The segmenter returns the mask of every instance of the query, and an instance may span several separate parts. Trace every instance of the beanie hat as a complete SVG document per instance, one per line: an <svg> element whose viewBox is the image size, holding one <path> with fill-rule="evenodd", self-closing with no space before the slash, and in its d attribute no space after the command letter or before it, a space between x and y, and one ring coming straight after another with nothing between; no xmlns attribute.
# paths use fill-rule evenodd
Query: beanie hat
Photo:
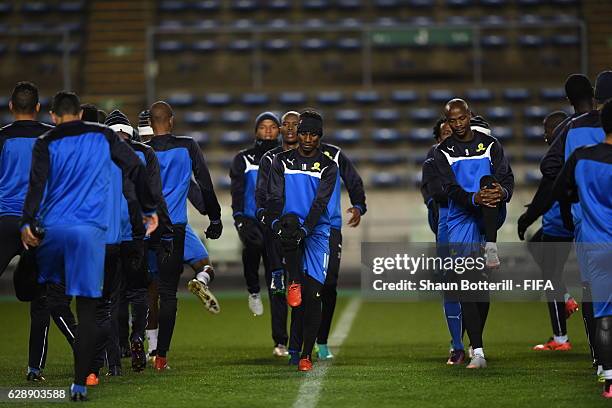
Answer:
<svg viewBox="0 0 612 408"><path fill-rule="evenodd" d="M140 136L146 136L153 135L154 133L152 128L150 124L150 111L148 110L143 110L139 115L138 132Z"/></svg>
<svg viewBox="0 0 612 408"><path fill-rule="evenodd" d="M109 127L116 132L120 131L125 133L131 136L134 134L134 130L131 125L127 116L118 110L113 110L108 116L105 121L104 124Z"/></svg>
<svg viewBox="0 0 612 408"><path fill-rule="evenodd" d="M280 121L276 114L272 113L274 112L267 111L260 114L256 117L255 124L255 129L256 131L260 123L264 120L271 120L276 123L276 125L280 127Z"/></svg>

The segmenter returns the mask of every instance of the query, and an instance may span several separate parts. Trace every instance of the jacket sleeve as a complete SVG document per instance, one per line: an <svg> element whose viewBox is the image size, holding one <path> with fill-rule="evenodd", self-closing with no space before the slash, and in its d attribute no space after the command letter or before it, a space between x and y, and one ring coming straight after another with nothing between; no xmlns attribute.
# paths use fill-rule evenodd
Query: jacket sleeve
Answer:
<svg viewBox="0 0 612 408"><path fill-rule="evenodd" d="M348 192L351 203L352 206L358 208L363 216L367 210L366 202L366 198L362 179L358 173L350 159L340 150L338 160L340 175Z"/></svg>
<svg viewBox="0 0 612 408"><path fill-rule="evenodd" d="M284 165L277 155L275 156L272 162L269 174L269 178L267 186L266 202L269 216L272 221L271 225L273 226L276 221L280 218L285 204L285 190Z"/></svg>
<svg viewBox="0 0 612 408"><path fill-rule="evenodd" d="M577 161L577 150L570 156L562 168L552 187L552 193L549 200L550 204L549 207L555 199L560 202L561 215L564 225L568 230L573 230L574 228L573 218L571 212L571 203L575 203L579 201L578 189L575 179L575 172Z"/></svg>
<svg viewBox="0 0 612 408"><path fill-rule="evenodd" d="M449 199L452 200L459 205L467 209L476 207L476 205L473 200L475 194L464 190L458 183L446 157L439 147L434 151L434 164L439 175L443 190Z"/></svg>
<svg viewBox="0 0 612 408"><path fill-rule="evenodd" d="M191 203L201 215L207 215L206 207L203 198L202 193L196 181L192 178L190 182L188 193L188 199Z"/></svg>
<svg viewBox="0 0 612 408"><path fill-rule="evenodd" d="M505 156L503 148L497 139L493 145L491 151L491 158L494 176L502 187L505 193L505 197L504 201L509 202L513 194L514 186L514 175L508 160Z"/></svg>
<svg viewBox="0 0 612 408"><path fill-rule="evenodd" d="M212 221L220 220L221 216L221 209L217 197L215 193L210 174L201 150L195 141L191 140L191 144L189 150L192 163L192 170L196 181L201 190L204 203L207 210L209 219Z"/></svg>
<svg viewBox="0 0 612 408"><path fill-rule="evenodd" d="M159 162L153 148L146 148L145 153L146 169L150 187L158 204L158 212L160 233L162 239L172 239L173 233L172 224L166 202L164 197L163 192Z"/></svg>
<svg viewBox="0 0 612 408"><path fill-rule="evenodd" d="M234 158L230 168L230 172L231 188L230 187L232 202L232 211L234 217L241 215L243 215L244 209L245 176L246 165L243 154L239 153Z"/></svg>
<svg viewBox="0 0 612 408"><path fill-rule="evenodd" d="M428 207L432 200L438 203L444 204L446 205L448 200L441 182L441 180L437 173L433 158L425 161L422 168L422 174L421 193L425 203Z"/></svg>
<svg viewBox="0 0 612 408"><path fill-rule="evenodd" d="M330 199L334 191L336 184L336 180L338 172L338 168L334 162L330 160L330 164L322 171L320 183L317 189L317 193L310 208L309 212L304 222L304 226L308 235L312 231L318 222L320 217L327 208Z"/></svg>
<svg viewBox="0 0 612 408"><path fill-rule="evenodd" d="M259 211L266 208L266 202L267 186L272 160L272 156L266 153L262 157L260 161L256 184L256 188L255 195L257 212L259 213Z"/></svg>
<svg viewBox="0 0 612 408"><path fill-rule="evenodd" d="M23 213L21 223L22 227L30 224L36 219L41 203L45 189L49 173L50 163L48 144L47 139L39 138L34 145L32 155L32 163L29 180L29 187L25 199Z"/></svg>
<svg viewBox="0 0 612 408"><path fill-rule="evenodd" d="M569 125L569 124L562 129L561 129L553 141L547 152L540 162L540 169L544 177L549 179L551 183L553 182L561 171L565 161L565 147Z"/></svg>

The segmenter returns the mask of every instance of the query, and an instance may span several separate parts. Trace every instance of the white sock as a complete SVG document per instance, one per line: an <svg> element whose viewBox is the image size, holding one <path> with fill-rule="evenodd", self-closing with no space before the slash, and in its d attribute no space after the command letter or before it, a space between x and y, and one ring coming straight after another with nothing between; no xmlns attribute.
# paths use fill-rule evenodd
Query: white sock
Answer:
<svg viewBox="0 0 612 408"><path fill-rule="evenodd" d="M199 281L207 285L209 285L208 284L210 280L210 276L207 272L203 271L202 271L198 273L197 272L196 279Z"/></svg>
<svg viewBox="0 0 612 408"><path fill-rule="evenodd" d="M564 296L564 302L568 302L568 300L572 297L569 293L565 293Z"/></svg>
<svg viewBox="0 0 612 408"><path fill-rule="evenodd" d="M148 343L148 353L151 353L152 351L157 349L157 347L158 329L147 329L146 331L146 335Z"/></svg>
<svg viewBox="0 0 612 408"><path fill-rule="evenodd" d="M604 372L603 367L602 365L598 365L597 370L597 375L602 375L603 373Z"/></svg>
<svg viewBox="0 0 612 408"><path fill-rule="evenodd" d="M492 249L497 250L497 247L496 242L486 242L485 246L485 250Z"/></svg>
<svg viewBox="0 0 612 408"><path fill-rule="evenodd" d="M555 342L560 343L558 344L563 344L567 342L568 340L568 335L563 335L565 336L553 336Z"/></svg>
<svg viewBox="0 0 612 408"><path fill-rule="evenodd" d="M601 370L603 371L603 375L606 380L612 380L612 370Z"/></svg>
<svg viewBox="0 0 612 408"><path fill-rule="evenodd" d="M475 348L473 351L474 356L476 356L480 357L485 358L485 357L484 353L483 348Z"/></svg>

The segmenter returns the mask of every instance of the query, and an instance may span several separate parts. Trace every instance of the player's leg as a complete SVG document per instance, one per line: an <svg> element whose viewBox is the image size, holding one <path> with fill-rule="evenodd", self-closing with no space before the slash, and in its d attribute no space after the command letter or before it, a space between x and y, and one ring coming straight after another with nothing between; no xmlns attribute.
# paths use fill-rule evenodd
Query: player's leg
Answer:
<svg viewBox="0 0 612 408"><path fill-rule="evenodd" d="M247 285L247 289L249 294L248 303L250 311L256 316L259 316L263 314L263 304L261 299L259 279L258 273L261 253L259 249L252 245L243 244L242 257L244 276Z"/></svg>
<svg viewBox="0 0 612 408"><path fill-rule="evenodd" d="M48 345L48 333L50 321L50 314L47 306L46 297L42 295L30 302L30 326L28 370L27 381L45 381L41 371L44 369L46 360Z"/></svg>
<svg viewBox="0 0 612 408"><path fill-rule="evenodd" d="M156 355L158 334L159 308L159 295L158 291L159 275L159 270L157 262L157 256L155 252L148 243L148 247L146 253L149 278L148 280L147 295L148 306L149 312L147 320L146 332L147 344L147 354L150 359L154 360Z"/></svg>
<svg viewBox="0 0 612 408"><path fill-rule="evenodd" d="M609 266L612 262L612 251L608 242L603 244L585 244L589 248L585 248L588 261L586 265L589 269L589 274L591 282L591 297L593 308L593 314L595 321L595 333L593 339L596 357L601 369L601 380L604 381L604 389L602 395L606 398L612 398L612 274Z"/></svg>
<svg viewBox="0 0 612 408"><path fill-rule="evenodd" d="M22 252L23 248L20 237L20 233L19 226L20 218L12 216L0 217L0 277L4 273L11 260Z"/></svg>
<svg viewBox="0 0 612 408"><path fill-rule="evenodd" d="M287 318L287 308L286 299L283 290L282 292L272 288L273 284L273 273L283 273L282 265L277 258L271 258L267 255L270 251L263 247L261 249L264 266L266 286L268 289L268 293L270 304L271 325L272 337L274 343L273 354L278 357L287 357L288 353L286 346L288 339L286 324Z"/></svg>
<svg viewBox="0 0 612 408"><path fill-rule="evenodd" d="M183 258L184 262L190 265L194 272L194 278L189 281L187 286L190 291L200 299L206 309L211 313L216 314L220 312L220 307L218 301L208 286L213 282L215 275L215 271L209 258L208 251L200 239L195 233L189 224L187 223L185 233L184 255Z"/></svg>
<svg viewBox="0 0 612 408"><path fill-rule="evenodd" d="M485 238L485 254L487 267L492 268L497 268L500 264L496 242L497 242L497 233L501 204L493 208L485 206L481 207L483 227ZM480 181L480 188L493 188L493 183L497 182L494 176L483 176Z"/></svg>
<svg viewBox="0 0 612 408"><path fill-rule="evenodd" d="M449 331L451 335L451 349L449 357L447 361L447 365L458 365L463 363L465 359L465 351L463 341L463 333L464 329L463 324L463 316L461 304L457 293L448 291L443 292L443 307Z"/></svg>
<svg viewBox="0 0 612 408"><path fill-rule="evenodd" d="M128 302L125 286L126 282L122 279L122 286L120 290L118 308L118 318L119 340L121 351L121 357L125 358L130 356L129 327L130 319L129 300Z"/></svg>
<svg viewBox="0 0 612 408"><path fill-rule="evenodd" d="M321 290L321 300L322 304L321 321L317 339L318 349L319 347L318 355L319 359L330 359L334 357L327 345L337 298L337 285L341 258L342 242L342 235L340 230L332 228L330 231L330 253L329 262L326 279Z"/></svg>
<svg viewBox="0 0 612 408"><path fill-rule="evenodd" d="M160 273L159 278L159 331L157 349L157 355L155 361L155 367L158 371L167 368L166 356L169 350L176 320L177 304L177 292L179 279L183 269L183 263L185 232L185 225L173 225L174 235L174 239L173 246L174 250L165 262L159 264Z"/></svg>

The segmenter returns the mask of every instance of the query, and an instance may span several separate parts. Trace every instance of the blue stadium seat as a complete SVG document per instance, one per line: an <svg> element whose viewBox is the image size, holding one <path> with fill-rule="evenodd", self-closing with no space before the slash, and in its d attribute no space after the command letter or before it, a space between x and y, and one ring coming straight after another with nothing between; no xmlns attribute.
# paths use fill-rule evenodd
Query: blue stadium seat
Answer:
<svg viewBox="0 0 612 408"><path fill-rule="evenodd" d="M242 12L252 12L256 10L257 10L258 6L257 1L253 0L233 0L230 7L233 11Z"/></svg>
<svg viewBox="0 0 612 408"><path fill-rule="evenodd" d="M57 9L59 12L64 13L80 13L84 11L85 6L85 2L83 1L65 1L67 2L62 2L58 4Z"/></svg>
<svg viewBox="0 0 612 408"><path fill-rule="evenodd" d="M524 115L527 119L542 120L549 112L550 114L550 110L548 107L542 106L527 106L524 110Z"/></svg>
<svg viewBox="0 0 612 408"><path fill-rule="evenodd" d="M170 105L178 107L186 107L193 106L196 102L196 98L194 94L186 92L177 92L179 93L174 93L168 96L166 100Z"/></svg>
<svg viewBox="0 0 612 408"><path fill-rule="evenodd" d="M67 30L71 32L77 32L82 30L83 28L83 23L78 21L67 21L58 24L58 28L62 29L63 30Z"/></svg>
<svg viewBox="0 0 612 408"><path fill-rule="evenodd" d="M167 0L165 1L161 1L159 4L159 10L163 12L183 12L188 10L189 8L189 4L184 1Z"/></svg>
<svg viewBox="0 0 612 408"><path fill-rule="evenodd" d="M435 90L431 90L428 94L428 98L430 102L437 103L443 103L447 102L451 99L452 99L457 96L456 95L452 90L446 89L437 89Z"/></svg>
<svg viewBox="0 0 612 408"><path fill-rule="evenodd" d="M177 30L182 29L186 27L186 24L181 20L163 20L159 22L159 27L165 30Z"/></svg>
<svg viewBox="0 0 612 408"><path fill-rule="evenodd" d="M478 89L468 89L466 92L466 98L470 103L475 102L491 102L494 98L494 94L490 89L484 88L480 88Z"/></svg>
<svg viewBox="0 0 612 408"><path fill-rule="evenodd" d="M226 93L208 93L204 99L206 104L210 105L208 106L222 107L230 105L232 102L232 98L230 94Z"/></svg>
<svg viewBox="0 0 612 408"><path fill-rule="evenodd" d="M432 8L434 5L434 0L406 0L407 4L408 7L415 8Z"/></svg>
<svg viewBox="0 0 612 408"><path fill-rule="evenodd" d="M267 27L269 28L276 29L284 29L288 28L291 24L288 19L276 18L268 21Z"/></svg>
<svg viewBox="0 0 612 408"><path fill-rule="evenodd" d="M269 95L264 93L246 93L242 95L241 100L244 105L251 106L258 106L265 105L269 104L270 100Z"/></svg>
<svg viewBox="0 0 612 408"><path fill-rule="evenodd" d="M580 38L578 35L570 34L561 34L557 35L552 36L552 44L559 46L565 47L570 46L578 46L580 43Z"/></svg>
<svg viewBox="0 0 612 408"><path fill-rule="evenodd" d="M356 124L360 123L363 119L362 115L360 110L355 109L343 109L335 111L335 118L337 122L344 124Z"/></svg>
<svg viewBox="0 0 612 408"><path fill-rule="evenodd" d="M219 186L219 189L224 190L229 190L231 187L231 179L228 174L223 176L219 177L215 180L215 187Z"/></svg>
<svg viewBox="0 0 612 408"><path fill-rule="evenodd" d="M578 19L576 15L560 13L562 14L556 14L550 17L552 22L563 23L574 23L580 20Z"/></svg>
<svg viewBox="0 0 612 408"><path fill-rule="evenodd" d="M536 151L528 150L524 152L524 159L526 162L533 163L539 163L544 156L546 152L547 151Z"/></svg>
<svg viewBox="0 0 612 408"><path fill-rule="evenodd" d="M441 109L423 108L418 108L410 110L410 116L413 121L418 122L428 122L430 123L434 121L439 117L441 113Z"/></svg>
<svg viewBox="0 0 612 408"><path fill-rule="evenodd" d="M323 92L319 92L316 97L317 103L324 105L336 105L344 103L344 97L342 93L338 91L327 91Z"/></svg>
<svg viewBox="0 0 612 408"><path fill-rule="evenodd" d="M222 113L221 119L225 124L232 125L241 125L245 124L248 120L249 116L248 112L240 110L227 110Z"/></svg>
<svg viewBox="0 0 612 408"><path fill-rule="evenodd" d="M49 28L48 24L47 24L43 22L37 22L30 21L20 24L19 28L21 31L28 32L40 32L45 31Z"/></svg>
<svg viewBox="0 0 612 408"><path fill-rule="evenodd" d="M211 115L209 112L195 111L186 111L183 116L183 120L186 124L194 126L205 126L211 124Z"/></svg>
<svg viewBox="0 0 612 408"><path fill-rule="evenodd" d="M398 8L401 4L400 0L374 0L374 6L377 8L387 9Z"/></svg>
<svg viewBox="0 0 612 408"><path fill-rule="evenodd" d="M336 4L339 9L346 10L356 10L360 9L363 5L361 0L336 0Z"/></svg>
<svg viewBox="0 0 612 408"><path fill-rule="evenodd" d="M383 128L381 129L374 129L372 133L372 138L374 142L381 144L392 144L401 141L402 137L397 129L387 129Z"/></svg>
<svg viewBox="0 0 612 408"><path fill-rule="evenodd" d="M208 145L210 142L210 138L208 133L207 132L199 131L188 132L187 136L191 137L193 140L197 142L200 147L204 147Z"/></svg>
<svg viewBox="0 0 612 408"><path fill-rule="evenodd" d="M513 138L513 131L512 127L506 126L496 126L491 129L491 131L492 135L496 138L503 141L504 140L509 140Z"/></svg>
<svg viewBox="0 0 612 408"><path fill-rule="evenodd" d="M542 47L545 43L544 39L542 36L536 35L523 35L519 37L518 42L521 47L528 48L537 48Z"/></svg>
<svg viewBox="0 0 612 408"><path fill-rule="evenodd" d="M431 17L425 16L418 16L408 19L408 23L413 25L420 26L427 26L431 25L435 22L434 21Z"/></svg>
<svg viewBox="0 0 612 408"><path fill-rule="evenodd" d="M18 44L17 45L17 53L24 55L36 55L44 53L47 47L44 43L38 42L23 42Z"/></svg>
<svg viewBox="0 0 612 408"><path fill-rule="evenodd" d="M523 24L534 25L538 25L542 23L543 22L543 18L541 16L532 14L524 14L519 17L519 22Z"/></svg>
<svg viewBox="0 0 612 408"><path fill-rule="evenodd" d="M78 53L81 49L81 45L80 42L76 41L72 41L67 44L68 53L70 54L74 54ZM65 46L63 42L57 42L53 48L54 53L59 54L63 54L66 47Z"/></svg>
<svg viewBox="0 0 612 408"><path fill-rule="evenodd" d="M217 51L219 47L218 43L215 40L209 39L205 40L201 40L196 42L192 44L192 50L199 53L208 53L212 52Z"/></svg>
<svg viewBox="0 0 612 408"><path fill-rule="evenodd" d="M382 108L378 109L374 109L372 112L372 120L378 123L384 124L388 124L390 125L400 120L400 114L397 109L389 108Z"/></svg>
<svg viewBox="0 0 612 408"><path fill-rule="evenodd" d="M371 186L375 188L395 188L400 187L406 183L403 177L398 174L387 172L377 172L372 175L370 179Z"/></svg>
<svg viewBox="0 0 612 408"><path fill-rule="evenodd" d="M282 92L278 98L279 103L283 105L293 105L294 109L300 106L305 104L307 100L306 95L302 92Z"/></svg>
<svg viewBox="0 0 612 408"><path fill-rule="evenodd" d="M206 30L213 30L219 27L219 23L217 20L209 19L199 19L194 22L192 26L195 28Z"/></svg>
<svg viewBox="0 0 612 408"><path fill-rule="evenodd" d="M278 38L274 38L276 39L272 39L264 41L263 46L264 50L275 52L280 52L287 51L291 48L292 44L290 40L286 39Z"/></svg>
<svg viewBox="0 0 612 408"><path fill-rule="evenodd" d="M481 24L483 24L489 26L495 26L495 27L507 25L508 21L504 16L496 15L486 15L480 20Z"/></svg>
<svg viewBox="0 0 612 408"><path fill-rule="evenodd" d="M303 21L303 26L306 28L312 29L316 29L323 28L327 26L327 24L326 20L319 18L310 18Z"/></svg>
<svg viewBox="0 0 612 408"><path fill-rule="evenodd" d="M507 0L480 0L480 5L487 7L503 7L507 5Z"/></svg>
<svg viewBox="0 0 612 408"><path fill-rule="evenodd" d="M375 19L373 23L378 26L385 27L393 27L398 25L399 24L397 19L392 17L380 17L376 19Z"/></svg>
<svg viewBox="0 0 612 408"><path fill-rule="evenodd" d="M520 6L524 6L528 7L533 6L540 6L544 4L545 0L517 0L517 2Z"/></svg>
<svg viewBox="0 0 612 408"><path fill-rule="evenodd" d="M252 30L255 26L255 24L253 20L244 18L242 19L233 20L230 26L235 29L240 30L245 30L243 31Z"/></svg>
<svg viewBox="0 0 612 408"><path fill-rule="evenodd" d="M471 5L472 5L472 0L446 0L446 4L448 7L459 8L467 7Z"/></svg>
<svg viewBox="0 0 612 408"><path fill-rule="evenodd" d="M199 12L203 12L210 13L219 11L221 7L221 3L220 0L207 0L205 1L198 1L192 4L193 9Z"/></svg>
<svg viewBox="0 0 612 408"><path fill-rule="evenodd" d="M540 91L540 95L543 100L550 101L557 101L557 102L562 100L566 97L565 90L564 88L554 87L556 88L544 88Z"/></svg>
<svg viewBox="0 0 612 408"><path fill-rule="evenodd" d="M363 24L362 20L355 18L349 17L351 18L343 18L341 19L337 22L338 26L345 28L358 28Z"/></svg>
<svg viewBox="0 0 612 408"><path fill-rule="evenodd" d="M376 152L372 154L369 158L372 164L380 166L388 166L402 164L406 162L406 158L405 154L401 153L396 153L392 151L390 152Z"/></svg>
<svg viewBox="0 0 612 408"><path fill-rule="evenodd" d="M408 134L408 138L411 142L420 143L431 143L434 141L433 137L433 133L431 128L426 128L420 127L418 128L413 128L409 130Z"/></svg>
<svg viewBox="0 0 612 408"><path fill-rule="evenodd" d="M574 6L579 4L579 0L551 0L551 3L555 5L562 6Z"/></svg>
<svg viewBox="0 0 612 408"><path fill-rule="evenodd" d="M539 184L539 182L542 176L540 171L533 169L535 170L530 170L526 171L524 178L524 182L525 184L534 186Z"/></svg>
<svg viewBox="0 0 612 408"><path fill-rule="evenodd" d="M361 50L362 46L362 44L361 39L348 37L349 38L341 38L337 40L336 46L339 50L346 51L354 51Z"/></svg>
<svg viewBox="0 0 612 408"><path fill-rule="evenodd" d="M228 46L228 48L232 51L241 53L246 52L252 51L254 48L254 43L252 40L246 39L234 39L236 40L231 40Z"/></svg>
<svg viewBox="0 0 612 408"><path fill-rule="evenodd" d="M503 106L494 106L486 109L485 115L486 119L489 119L495 121L507 121L512 119L513 115L513 111L511 108Z"/></svg>
<svg viewBox="0 0 612 408"><path fill-rule="evenodd" d="M330 8L330 2L327 0L302 0L302 8L303 8L307 10L325 10Z"/></svg>
<svg viewBox="0 0 612 408"><path fill-rule="evenodd" d="M291 7L291 2L288 0L270 0L272 1L268 1L267 6L270 10L277 11L286 11L290 9Z"/></svg>
<svg viewBox="0 0 612 408"><path fill-rule="evenodd" d="M472 23L472 19L468 16L457 15L454 15L447 17L446 21L448 24L455 25L468 25Z"/></svg>
<svg viewBox="0 0 612 408"><path fill-rule="evenodd" d="M508 45L508 41L506 37L501 35L484 35L481 39L481 44L484 48L493 49L497 49L504 48Z"/></svg>
<svg viewBox="0 0 612 408"><path fill-rule="evenodd" d="M353 95L353 100L358 103L363 105L374 104L380 102L380 96L378 92L373 90L362 90L360 91L356 91Z"/></svg>
<svg viewBox="0 0 612 408"><path fill-rule="evenodd" d="M32 2L26 2L22 4L21 8L21 12L25 14L45 14L50 12L54 9L49 3L41 1L34 1Z"/></svg>
<svg viewBox="0 0 612 408"><path fill-rule="evenodd" d="M336 143L342 146L358 144L361 140L362 136L360 130L352 129L341 129L332 133L331 137L334 143Z"/></svg>
<svg viewBox="0 0 612 408"><path fill-rule="evenodd" d="M413 103L418 101L419 97L416 91L412 90L396 90L391 93L391 100L395 103L402 104L406 104Z"/></svg>
<svg viewBox="0 0 612 408"><path fill-rule="evenodd" d="M4 2L0 3L0 14L9 14L11 11L12 13L12 5L8 2Z"/></svg>
<svg viewBox="0 0 612 408"><path fill-rule="evenodd" d="M503 91L503 96L505 100L512 102L523 102L527 100L531 97L529 90L522 88L508 88Z"/></svg>
<svg viewBox="0 0 612 408"><path fill-rule="evenodd" d="M185 51L187 48L183 42L175 40L164 40L157 43L156 48L158 52L163 53L177 53Z"/></svg>
<svg viewBox="0 0 612 408"><path fill-rule="evenodd" d="M322 51L327 50L330 46L329 41L325 39L317 38L308 38L301 41L300 46L302 50L307 51Z"/></svg>
<svg viewBox="0 0 612 408"><path fill-rule="evenodd" d="M252 138L248 132L242 131L229 131L222 133L220 140L221 145L230 146L235 146L242 145L246 144L250 142Z"/></svg>
<svg viewBox="0 0 612 408"><path fill-rule="evenodd" d="M523 133L526 139L533 140L541 140L543 137L543 130L542 126L527 126L523 128Z"/></svg>

